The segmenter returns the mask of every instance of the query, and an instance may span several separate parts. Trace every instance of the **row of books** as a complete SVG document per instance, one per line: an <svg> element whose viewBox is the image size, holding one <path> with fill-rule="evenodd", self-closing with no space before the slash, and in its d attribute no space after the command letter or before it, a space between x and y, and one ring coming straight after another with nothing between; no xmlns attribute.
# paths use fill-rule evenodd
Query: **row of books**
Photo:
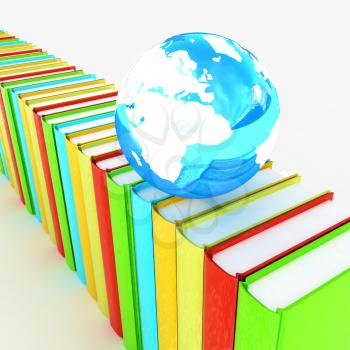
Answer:
<svg viewBox="0 0 350 350"><path fill-rule="evenodd" d="M117 91L114 86L2 30L0 36L0 170L9 180L29 212L36 217L66 260L70 269L75 271L118 335L123 337L126 349L241 350L350 349L348 331L350 324L350 218L346 210L333 201L333 193L303 185L300 175L276 171L270 161L246 184L226 194L208 199L190 199L173 197L145 183L128 164L118 143L114 122Z"/></svg>

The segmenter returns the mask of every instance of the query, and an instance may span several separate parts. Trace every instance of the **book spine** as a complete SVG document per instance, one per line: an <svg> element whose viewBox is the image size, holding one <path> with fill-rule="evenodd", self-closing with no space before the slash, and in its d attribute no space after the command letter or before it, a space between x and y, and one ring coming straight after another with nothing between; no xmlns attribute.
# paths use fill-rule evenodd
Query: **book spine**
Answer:
<svg viewBox="0 0 350 350"><path fill-rule="evenodd" d="M245 350L249 349L269 350L273 350L277 349L278 337L281 319L281 314L270 311L257 301L249 292L245 282L240 282L238 289L237 316L235 338L234 350Z"/></svg>
<svg viewBox="0 0 350 350"><path fill-rule="evenodd" d="M156 285L157 311L158 323L158 341L160 350L177 349L178 344L177 335L177 280L176 263L177 259L176 254L176 228L174 223L169 222L165 219L153 208L152 214L153 228L154 250Z"/></svg>
<svg viewBox="0 0 350 350"><path fill-rule="evenodd" d="M25 103L19 99L18 94L12 97L13 105L17 108L16 114L23 129L23 137L26 141L26 146L22 149L26 153L28 165L32 171L33 181L33 185L37 197L38 203L43 229L48 233L48 223L47 212L50 208L46 208L38 176L39 168L38 170L36 166L33 157L33 149L31 135L28 131L28 125L26 119L26 111L24 107Z"/></svg>
<svg viewBox="0 0 350 350"><path fill-rule="evenodd" d="M42 52L42 49L38 49L34 48L36 49L31 49L25 50L14 52L4 53L0 53L0 57L5 57L14 56L20 54L24 54L37 53Z"/></svg>
<svg viewBox="0 0 350 350"><path fill-rule="evenodd" d="M41 161L40 153L39 144L37 136L34 118L32 109L23 101L19 100L23 113L22 118L24 122L28 144L32 146L29 150L31 158L32 166L36 171L38 176L38 185L42 194L45 209L45 213L47 224L47 231L49 235L52 242L56 245L56 238L55 229L53 221L53 216L51 210L48 193L46 187L44 172Z"/></svg>
<svg viewBox="0 0 350 350"><path fill-rule="evenodd" d="M67 152L66 147L65 135L61 133L55 128L55 140L57 148L57 153L59 164L61 176L62 184L62 190L64 197L66 207L67 211L67 218L69 223L70 233L71 238L76 270L79 278L86 285L86 279L83 258L78 226L73 192Z"/></svg>
<svg viewBox="0 0 350 350"><path fill-rule="evenodd" d="M39 201L34 182L34 178L32 168L29 157L27 143L25 135L19 107L17 97L12 93L11 89L6 89L9 102L9 105L14 123L16 128L17 137L19 144L19 148L22 158L23 163L26 170L26 177L27 181L28 189L31 195L33 208L36 216L39 222L42 222L42 209L39 204Z"/></svg>
<svg viewBox="0 0 350 350"><path fill-rule="evenodd" d="M136 271L138 289L142 343L144 350L149 350L158 349L157 311L156 306L156 293L155 282L154 259L153 242L152 219L152 208L151 204L141 198L132 190L132 206L135 249Z"/></svg>
<svg viewBox="0 0 350 350"><path fill-rule="evenodd" d="M0 91L0 106L2 121L2 123L5 129L5 133L3 134L6 139L8 143L10 155L9 153L8 163L10 168L10 174L12 174L12 184L18 194L22 203L25 204L25 199L23 190L21 185L18 168L15 155L13 142L12 142L10 130L8 121L6 116L6 112L3 95L3 89L1 86Z"/></svg>
<svg viewBox="0 0 350 350"><path fill-rule="evenodd" d="M54 195L57 211L60 227L66 262L70 269L74 271L76 270L73 250L72 243L70 235L70 230L68 222L66 208L62 189L61 174L60 176L59 164L55 142L54 137L53 127L44 122L43 123L43 131L45 139L44 141L46 145L47 157L49 165L50 175L53 187Z"/></svg>
<svg viewBox="0 0 350 350"><path fill-rule="evenodd" d="M127 197L126 188L115 183L108 177L107 182L109 198L110 212L112 227L113 240L115 252L115 258L117 269L117 275L119 290L119 296L122 322L124 343L127 349L136 350L141 348L139 332L137 328L136 315L136 308L134 296L135 291L133 283L131 253L129 244L128 223L130 213L127 212Z"/></svg>
<svg viewBox="0 0 350 350"><path fill-rule="evenodd" d="M178 324L178 350L197 349L202 349L202 335L203 331L202 327L203 317L203 281L204 259L204 249L195 245L183 236L181 232L177 229L176 234L177 273L177 302Z"/></svg>
<svg viewBox="0 0 350 350"><path fill-rule="evenodd" d="M133 227L132 205L131 196L131 188L133 184L125 185L126 216L127 222L127 233L129 248L130 261L131 273L132 289L133 293L132 295L133 299L134 311L135 324L137 339L137 345L139 350L143 349L140 319L139 299L138 294L138 290L136 269L135 246Z"/></svg>
<svg viewBox="0 0 350 350"><path fill-rule="evenodd" d="M95 201L91 164L91 159L78 150L78 157L80 172L83 179L82 184L82 188L83 198L86 215L87 232L89 237L91 251L91 255L94 273L97 296L97 302L100 309L105 316L109 317L109 310L108 305L104 271L103 264L101 247L100 236L97 218Z"/></svg>
<svg viewBox="0 0 350 350"><path fill-rule="evenodd" d="M94 164L92 162L92 172L95 191L96 205L100 235L101 246L103 261L107 294L108 299L110 322L112 327L119 336L123 337L121 318L118 285L116 270L116 266L114 254L114 247L112 235L111 221L106 177L106 172L100 169Z"/></svg>
<svg viewBox="0 0 350 350"><path fill-rule="evenodd" d="M11 103L9 98L8 89L2 88L2 97L4 104L5 110L5 114L8 124L11 139L15 156L15 160L17 165L19 175L19 179L23 193L26 207L29 213L34 215L38 214L36 211L37 209L35 205L33 195L30 189L28 171L25 164L22 151L22 147L19 136L18 130L12 109ZM37 216L40 222L40 215Z"/></svg>
<svg viewBox="0 0 350 350"><path fill-rule="evenodd" d="M212 259L210 255L206 252L204 260L204 277L203 330L203 350L212 350L233 349L234 343L234 336L236 316L238 285L238 279L228 274L219 267Z"/></svg>
<svg viewBox="0 0 350 350"><path fill-rule="evenodd" d="M76 145L72 144L67 138L66 140L66 148L68 157L74 201L74 203L76 210L77 221L79 230L79 234L84 265L86 280L87 288L90 295L95 299L97 298L95 281L92 262L91 254L91 250L86 224L86 214L83 201L83 194L81 182L82 181L81 176L79 169L77 154L78 150Z"/></svg>
<svg viewBox="0 0 350 350"><path fill-rule="evenodd" d="M47 189L52 216L54 228L56 240L57 248L63 257L64 255L64 249L61 231L54 194L54 191L51 177L49 165L49 161L47 155L46 145L44 139L44 134L42 126L41 117L33 113L36 131L35 135L37 138L39 146L40 156L41 165L43 169L46 186L46 190Z"/></svg>
<svg viewBox="0 0 350 350"><path fill-rule="evenodd" d="M0 133L0 173L1 173L7 177L7 171L5 174L5 168L4 164L6 164L5 162L3 150L2 143L2 136Z"/></svg>
<svg viewBox="0 0 350 350"><path fill-rule="evenodd" d="M0 135L1 147L0 152L1 150L1 156L3 173L6 177L8 181L10 181L10 177L9 175L7 161L5 148L4 146L5 142L3 134L2 119L1 115L0 118Z"/></svg>

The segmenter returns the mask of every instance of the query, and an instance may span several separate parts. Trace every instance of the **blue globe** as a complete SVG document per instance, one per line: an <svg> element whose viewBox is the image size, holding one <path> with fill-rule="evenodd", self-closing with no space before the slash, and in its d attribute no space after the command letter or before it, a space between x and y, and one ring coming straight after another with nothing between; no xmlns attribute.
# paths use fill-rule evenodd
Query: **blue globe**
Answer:
<svg viewBox="0 0 350 350"><path fill-rule="evenodd" d="M127 75L121 86L117 101L116 125L119 141L126 158L141 177L159 189L172 195L194 198L205 198L223 194L240 186L254 176L268 158L276 137L279 112L278 96L275 88L256 56L232 40L219 35L204 33L188 33L171 37L147 52Z"/></svg>

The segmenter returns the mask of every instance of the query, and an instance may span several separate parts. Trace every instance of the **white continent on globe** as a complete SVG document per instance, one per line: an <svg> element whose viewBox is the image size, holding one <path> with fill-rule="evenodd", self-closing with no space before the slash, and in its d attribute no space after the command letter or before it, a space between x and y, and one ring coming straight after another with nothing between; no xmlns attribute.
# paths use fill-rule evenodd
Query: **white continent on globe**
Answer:
<svg viewBox="0 0 350 350"><path fill-rule="evenodd" d="M205 90L209 87L208 81L211 77L210 73L205 68L202 76L197 80L193 73L197 66L196 62L192 61L186 51L179 50L167 56L163 49L156 47L147 53L143 60L132 70L124 84L124 88L118 99L119 104L133 105L135 107L127 110L130 121L135 127L131 128L132 135L139 143L142 149L142 157L149 164L151 169L163 179L174 182L178 179L182 169L181 161L186 152L188 146L196 144L209 145L217 145L230 138L232 131L228 120L215 112L213 107L208 104L214 100L214 94ZM179 100L189 93L196 93L204 104L197 102ZM218 55L224 48L222 42L216 42L214 46L218 48ZM149 71L147 67L152 65L157 67L157 71ZM133 100L128 97L138 95L137 100ZM235 54L235 59L239 59L239 54L234 50ZM139 164L140 160L134 152L135 159ZM199 173L204 171L198 168ZM169 160L169 154L173 155ZM142 80L137 78L142 76Z"/></svg>

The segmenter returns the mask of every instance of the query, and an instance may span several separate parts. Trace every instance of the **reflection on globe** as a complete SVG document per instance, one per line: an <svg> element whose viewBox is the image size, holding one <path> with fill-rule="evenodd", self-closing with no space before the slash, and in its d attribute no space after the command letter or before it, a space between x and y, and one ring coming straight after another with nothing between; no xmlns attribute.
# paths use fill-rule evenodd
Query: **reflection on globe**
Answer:
<svg viewBox="0 0 350 350"><path fill-rule="evenodd" d="M276 135L279 112L278 97L274 86L256 57L237 43L222 36L205 33L188 33L169 38L160 45L148 51L128 74L120 88L116 118L117 133L123 152L134 169L147 181L164 192L178 196L194 198L205 198L225 193L240 186L253 177L269 156Z"/></svg>

